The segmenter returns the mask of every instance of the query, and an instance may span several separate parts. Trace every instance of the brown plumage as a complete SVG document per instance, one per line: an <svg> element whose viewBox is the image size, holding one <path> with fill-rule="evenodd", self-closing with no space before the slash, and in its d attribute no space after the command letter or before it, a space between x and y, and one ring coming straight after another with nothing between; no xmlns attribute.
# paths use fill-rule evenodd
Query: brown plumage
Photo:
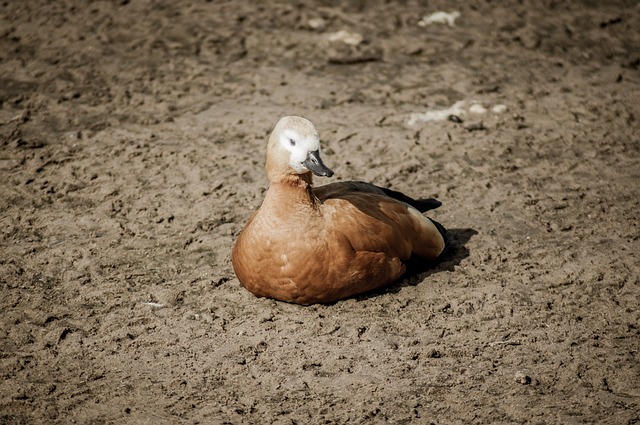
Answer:
<svg viewBox="0 0 640 425"><path fill-rule="evenodd" d="M262 204L239 235L232 253L232 261L235 272L241 283L255 295L301 304L326 303L368 291L394 282L406 271L405 262L413 255L432 260L440 256L446 245L444 228L422 215L421 211L438 207L440 203L435 200L415 200L403 194L362 182L334 183L312 189L312 173L329 177L334 173L324 165L320 156L319 137L312 123L302 117L283 117L272 131L267 148L267 173L270 185Z"/></svg>

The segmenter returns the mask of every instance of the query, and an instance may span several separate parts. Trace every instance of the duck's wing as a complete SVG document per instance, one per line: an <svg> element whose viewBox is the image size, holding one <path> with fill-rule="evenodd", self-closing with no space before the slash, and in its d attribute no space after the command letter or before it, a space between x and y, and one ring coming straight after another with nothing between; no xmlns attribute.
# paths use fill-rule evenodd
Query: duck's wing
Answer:
<svg viewBox="0 0 640 425"><path fill-rule="evenodd" d="M322 200L343 195L350 193L370 193L384 195L412 206L422 213L437 208L441 206L441 202L433 198L415 199L401 192L386 188L383 188L369 183L357 181L349 181L347 182L341 182L333 183L320 187L314 188L314 192L319 199Z"/></svg>
<svg viewBox="0 0 640 425"><path fill-rule="evenodd" d="M414 254L424 258L435 259L443 252L445 245L445 238L436 224L410 205L375 191L343 191L336 187L332 194L323 193L324 198L322 207L327 221L326 227L335 233L346 237L355 252L372 252L385 253L391 258L398 258L404 261Z"/></svg>
<svg viewBox="0 0 640 425"><path fill-rule="evenodd" d="M391 199L390 206L395 208L399 208L394 201L398 201L404 205L408 205L423 213L441 206L441 202L433 198L415 199L401 192L360 181L348 181L346 182L338 182L319 187L313 189L315 194L320 200L324 202L331 199L344 199L355 196L356 200L359 197L369 198L368 194L377 195L381 195ZM442 237L445 243L445 251L449 249L451 244L451 238L449 232L439 223L434 220L427 217L423 217L424 220L431 221ZM404 211L401 207L399 211Z"/></svg>

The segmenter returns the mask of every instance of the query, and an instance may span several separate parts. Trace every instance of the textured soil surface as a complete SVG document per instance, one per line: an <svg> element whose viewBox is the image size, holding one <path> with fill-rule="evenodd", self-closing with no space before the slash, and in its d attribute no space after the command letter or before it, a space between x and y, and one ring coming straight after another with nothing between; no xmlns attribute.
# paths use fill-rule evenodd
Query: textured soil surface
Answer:
<svg viewBox="0 0 640 425"><path fill-rule="evenodd" d="M361 423L635 424L640 422L640 4L636 1L352 1L348 2L150 1L6 1L0 9L0 424ZM328 305L305 307L257 298L242 288L231 269L230 252L236 236L265 194L264 152L269 131L283 114L311 118L320 132L325 163L337 173L330 179L316 178L316 185L341 180L364 180L418 197L438 197L444 204L430 215L450 229L455 246L444 262L377 292ZM460 12L453 26L421 20L435 11ZM452 108L459 120L426 121L424 113Z"/></svg>

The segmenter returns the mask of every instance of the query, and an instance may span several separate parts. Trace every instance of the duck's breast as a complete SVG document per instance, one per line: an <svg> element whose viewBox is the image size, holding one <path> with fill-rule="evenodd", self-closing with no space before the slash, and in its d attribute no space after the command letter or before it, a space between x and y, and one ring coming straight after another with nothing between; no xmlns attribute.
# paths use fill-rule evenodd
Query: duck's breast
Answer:
<svg viewBox="0 0 640 425"><path fill-rule="evenodd" d="M266 296L282 300L295 302L305 294L306 288L312 280L321 280L331 266L327 262L328 254L327 245L321 236L322 228L309 217L299 217L295 213L279 216L263 213L256 213L238 236L232 254L232 263L236 274L242 284L249 290L259 296Z"/></svg>
<svg viewBox="0 0 640 425"><path fill-rule="evenodd" d="M241 283L254 294L304 304L333 301L389 284L399 278L405 271L404 263L413 253L434 259L440 251L439 244L443 245L442 237L430 221L416 210L406 204L376 193L343 193L340 197L324 199L318 215L292 211L286 213L261 211L254 215L237 239L232 256L234 269Z"/></svg>

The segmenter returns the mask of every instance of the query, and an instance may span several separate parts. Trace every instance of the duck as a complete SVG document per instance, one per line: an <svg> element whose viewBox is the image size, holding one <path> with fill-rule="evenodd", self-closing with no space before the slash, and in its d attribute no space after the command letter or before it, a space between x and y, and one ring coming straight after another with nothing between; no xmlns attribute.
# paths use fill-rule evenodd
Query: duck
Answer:
<svg viewBox="0 0 640 425"><path fill-rule="evenodd" d="M326 166L321 156L320 137L312 122L300 116L285 116L280 119L272 130L267 144L266 169L269 185L262 203L237 236L231 255L233 269L240 283L254 295L302 305L331 303L389 285L400 279L407 269L407 262L413 257L430 261L438 260L449 247L448 231L440 224L422 214L441 205L437 199L414 199L400 192L361 181L336 182L313 188L313 176L330 177L335 173Z"/></svg>

